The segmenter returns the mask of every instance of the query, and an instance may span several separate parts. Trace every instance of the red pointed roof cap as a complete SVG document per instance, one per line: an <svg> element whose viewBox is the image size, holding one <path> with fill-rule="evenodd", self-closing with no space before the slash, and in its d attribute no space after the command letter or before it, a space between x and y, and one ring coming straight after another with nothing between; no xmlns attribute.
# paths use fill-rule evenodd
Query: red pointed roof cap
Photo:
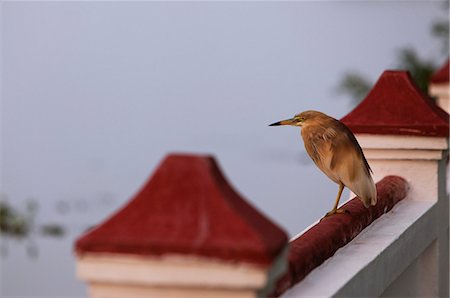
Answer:
<svg viewBox="0 0 450 298"><path fill-rule="evenodd" d="M99 252L122 253L145 255L180 254L190 254L235 261L269 265L286 246L288 239L286 233L265 217L236 193L225 179L213 157L209 156L187 155L174 154L167 156L153 175L138 194L125 206L99 226L83 235L75 243L77 253Z"/></svg>
<svg viewBox="0 0 450 298"><path fill-rule="evenodd" d="M407 71L385 71L381 76L364 100L352 111L340 120L355 133L402 135L431 136L444 137L449 137L449 115L439 107L426 95L419 89Z"/></svg>
<svg viewBox="0 0 450 298"><path fill-rule="evenodd" d="M448 59L446 63L437 71L432 75L431 79L431 83L438 84L449 83L449 67L450 59Z"/></svg>

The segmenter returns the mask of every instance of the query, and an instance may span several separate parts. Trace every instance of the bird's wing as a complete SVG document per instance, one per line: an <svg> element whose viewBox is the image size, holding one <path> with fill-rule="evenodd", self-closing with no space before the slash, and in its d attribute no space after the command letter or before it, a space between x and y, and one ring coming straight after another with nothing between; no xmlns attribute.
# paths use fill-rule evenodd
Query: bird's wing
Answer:
<svg viewBox="0 0 450 298"><path fill-rule="evenodd" d="M365 157L362 149L355 137L354 135L348 127L341 122L337 120L337 124L344 133L345 137L353 144L358 153L362 159L364 163L365 168L368 174L369 173L373 173L373 172Z"/></svg>
<svg viewBox="0 0 450 298"><path fill-rule="evenodd" d="M316 165L320 170L326 174L329 178L339 184L339 177L332 170L331 166L333 155L332 146L333 148L333 140L335 137L336 131L329 127L325 127L315 126L314 129L306 128L302 128L302 136L304 140L305 149Z"/></svg>
<svg viewBox="0 0 450 298"><path fill-rule="evenodd" d="M334 138L332 142L333 149L331 150L334 152L331 164L332 168L337 174L342 182L360 198L366 207L376 204L377 198L376 189L372 178L370 174L371 170L369 165L363 154L362 150L352 132L343 124L339 123L341 133Z"/></svg>

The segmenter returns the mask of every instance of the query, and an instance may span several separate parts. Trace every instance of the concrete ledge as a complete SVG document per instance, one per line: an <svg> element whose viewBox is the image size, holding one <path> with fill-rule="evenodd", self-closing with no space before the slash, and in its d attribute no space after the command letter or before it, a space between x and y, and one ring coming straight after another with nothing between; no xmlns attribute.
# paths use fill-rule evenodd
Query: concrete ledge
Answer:
<svg viewBox="0 0 450 298"><path fill-rule="evenodd" d="M305 279L283 294L283 297L310 297L314 296L321 297L343 296L362 297L373 297L382 295L384 291L406 268L422 252L428 247L437 236L436 221L436 214L437 210L436 203L421 201L406 200L397 204L390 212L376 220L373 224L357 236L347 245L336 252L334 256L312 271Z"/></svg>
<svg viewBox="0 0 450 298"><path fill-rule="evenodd" d="M364 229L376 219L388 211L392 209L397 202L405 198L408 192L408 184L403 178L395 176L389 176L377 183L378 201L377 205L365 208L360 200L356 198L344 204L342 208L347 210L350 214L339 214L325 218L298 237L290 242L288 262L289 262L289 271L278 281L277 286L273 294L280 295L307 276L311 271L333 255L338 249L346 245Z"/></svg>

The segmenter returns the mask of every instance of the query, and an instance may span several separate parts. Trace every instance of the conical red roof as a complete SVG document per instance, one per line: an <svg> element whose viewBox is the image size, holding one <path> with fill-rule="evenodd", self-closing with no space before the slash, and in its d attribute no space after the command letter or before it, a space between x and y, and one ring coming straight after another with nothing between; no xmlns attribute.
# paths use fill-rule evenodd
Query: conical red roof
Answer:
<svg viewBox="0 0 450 298"><path fill-rule="evenodd" d="M447 61L439 70L435 72L431 78L431 83L436 84L450 83L449 82L449 66L450 60L447 60Z"/></svg>
<svg viewBox="0 0 450 298"><path fill-rule="evenodd" d="M236 193L226 181L214 159L208 156L184 155L169 155L162 163L140 192L124 207L103 223L77 240L76 249L77 253L98 252L126 253L143 255L182 254L191 254L236 261L263 264L270 264L283 249L287 242L287 235L278 227L256 210Z"/></svg>
<svg viewBox="0 0 450 298"><path fill-rule="evenodd" d="M405 71L385 71L372 89L363 101L352 111L341 119L354 133L382 134L401 135L434 136L449 137L449 115L435 104L430 98L421 91L413 81L409 73Z"/></svg>

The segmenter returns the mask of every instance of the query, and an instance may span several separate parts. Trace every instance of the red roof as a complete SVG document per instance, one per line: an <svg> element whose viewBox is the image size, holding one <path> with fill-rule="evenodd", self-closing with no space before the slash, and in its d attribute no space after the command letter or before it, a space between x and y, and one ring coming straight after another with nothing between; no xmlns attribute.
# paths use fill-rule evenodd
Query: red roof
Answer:
<svg viewBox="0 0 450 298"><path fill-rule="evenodd" d="M364 100L352 111L340 120L355 133L381 134L402 135L433 136L449 137L449 115L435 104L430 98L421 92L421 91L413 81L409 73L405 71L385 71L381 76Z"/></svg>
<svg viewBox="0 0 450 298"><path fill-rule="evenodd" d="M365 208L359 199L355 198L345 204L343 208L349 211L349 214L341 214L335 215L325 218L311 228L295 240L291 241L288 259L289 264L289 268L287 273L279 279L274 295L278 296L291 287L300 281L311 271L333 255L340 248L344 246L354 238L365 228L383 214L392 209L395 204L406 197L408 190L408 184L405 179L395 176L388 176L377 183L378 203L374 206Z"/></svg>
<svg viewBox="0 0 450 298"><path fill-rule="evenodd" d="M76 242L76 253L97 252L104 252L146 255L179 254L190 254L236 261L268 265L285 247L288 240L286 234L237 194L225 179L213 157L190 155L169 155L163 162L138 194L125 206L99 226L83 235Z"/></svg>
<svg viewBox="0 0 450 298"><path fill-rule="evenodd" d="M431 83L437 84L448 83L449 83L449 67L450 59L448 59L446 63L436 72L435 72L431 78Z"/></svg>

